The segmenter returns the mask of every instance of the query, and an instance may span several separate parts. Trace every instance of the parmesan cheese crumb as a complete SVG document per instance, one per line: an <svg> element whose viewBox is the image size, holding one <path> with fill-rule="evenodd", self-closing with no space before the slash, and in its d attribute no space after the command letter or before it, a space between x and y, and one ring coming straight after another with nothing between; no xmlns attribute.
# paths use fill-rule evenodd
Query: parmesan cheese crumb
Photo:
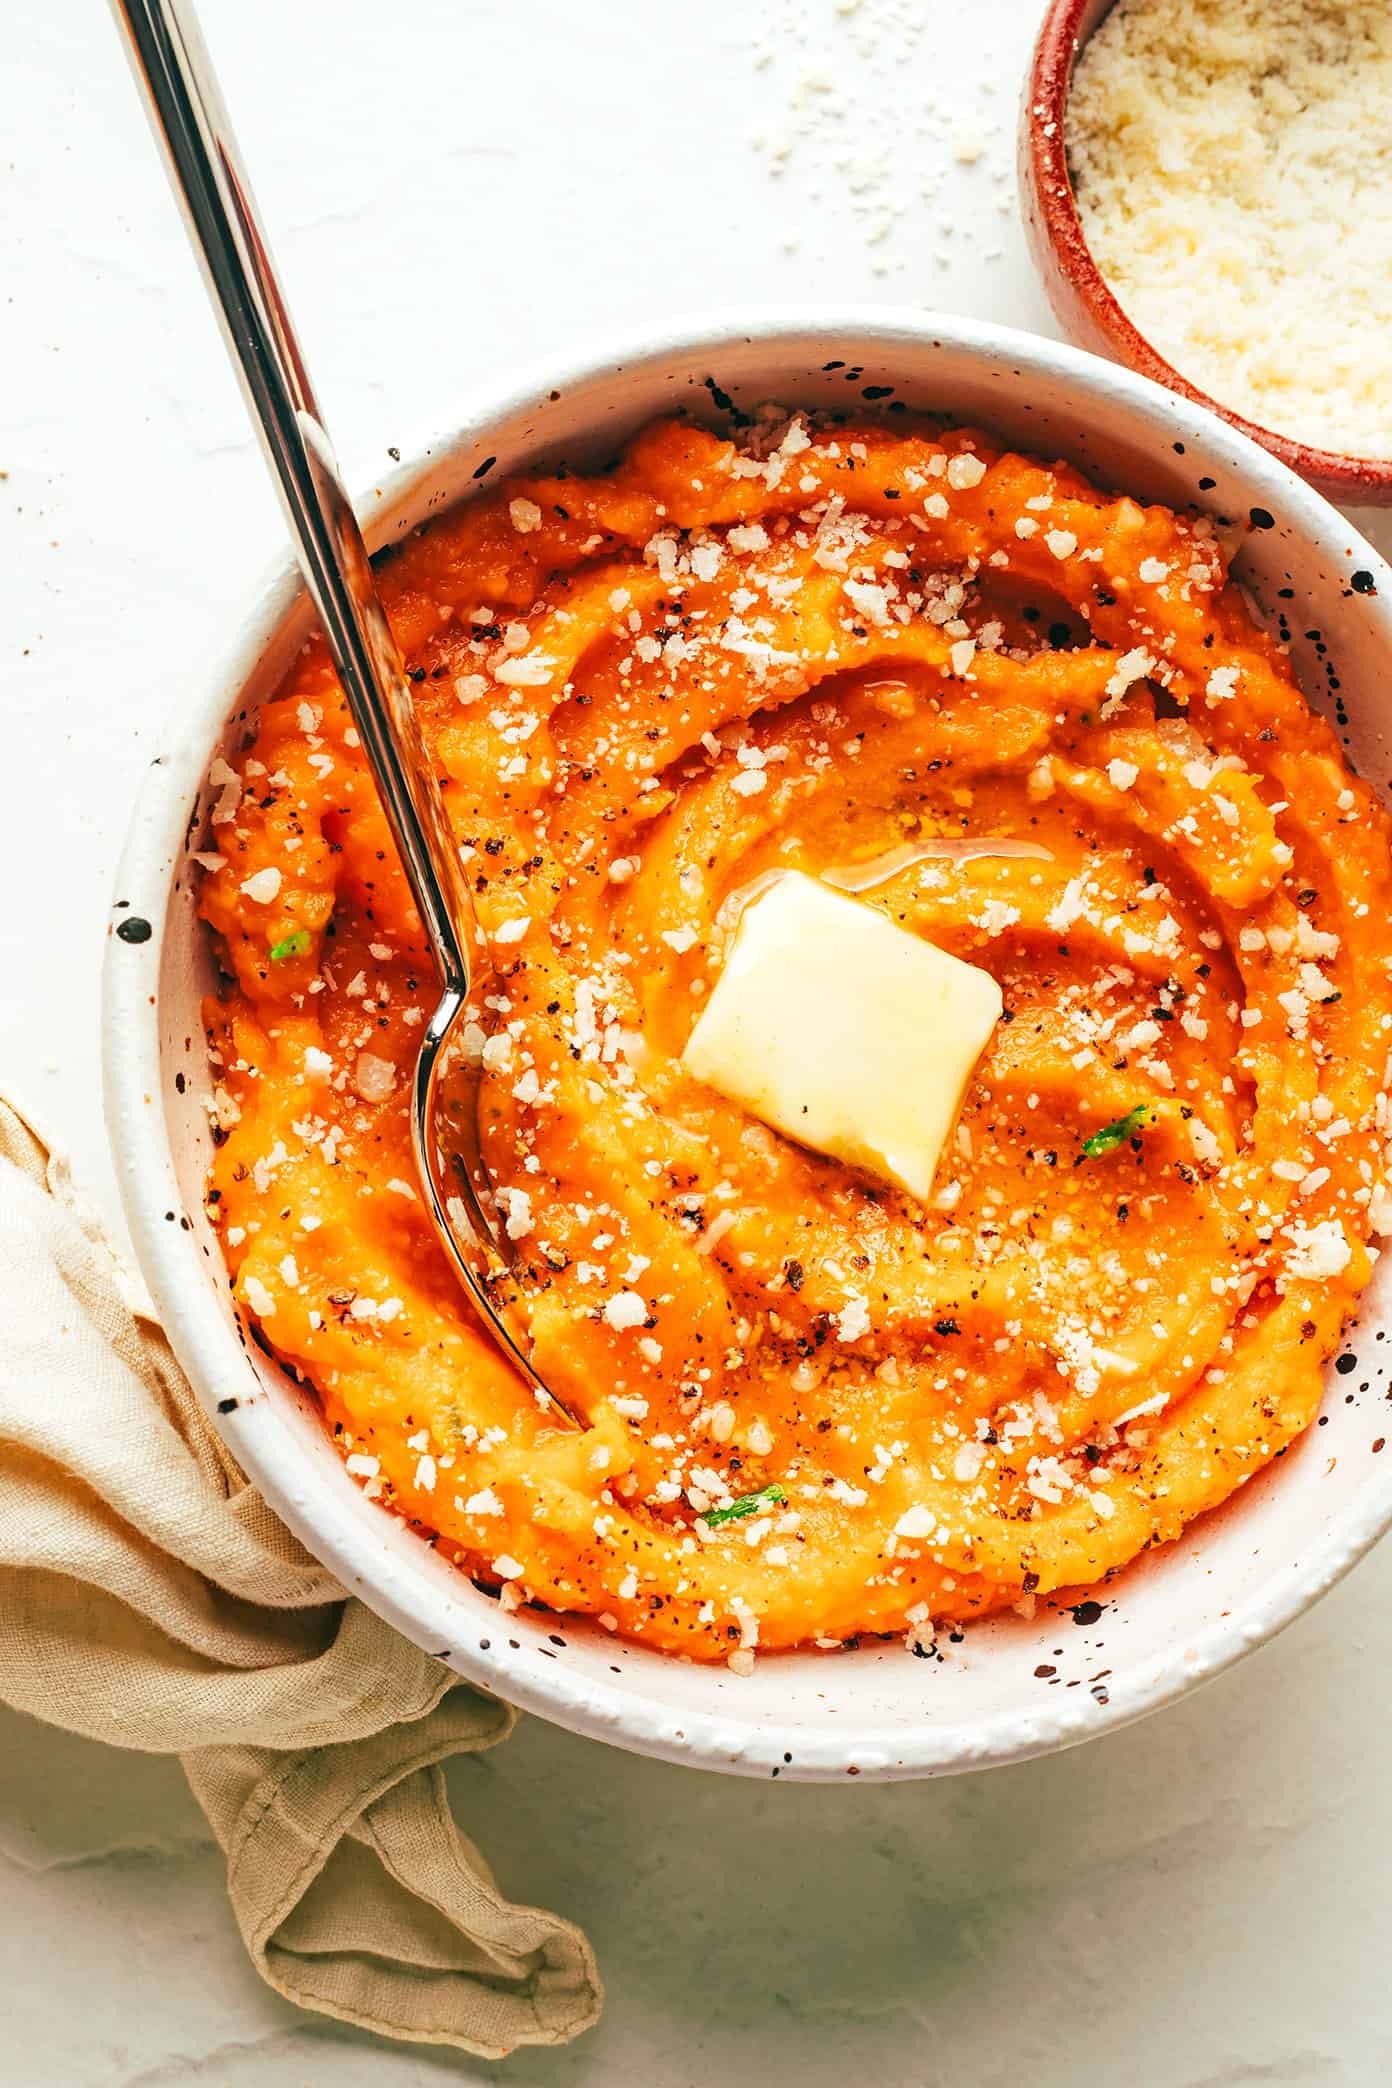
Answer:
<svg viewBox="0 0 1392 2088"><path fill-rule="evenodd" d="M276 899L282 887L282 873L276 866L266 866L243 881L239 888L242 894L258 903L269 904Z"/></svg>
<svg viewBox="0 0 1392 2088"><path fill-rule="evenodd" d="M359 1052L355 1067L354 1085L359 1097L369 1103L377 1103L386 1099L394 1090L396 1079L396 1068L392 1063L367 1051Z"/></svg>
<svg viewBox="0 0 1392 2088"><path fill-rule="evenodd" d="M648 1308L642 1297L630 1289L615 1294L606 1301L602 1315L608 1325L618 1332L643 1325L648 1317Z"/></svg>
<svg viewBox="0 0 1392 2088"><path fill-rule="evenodd" d="M948 484L958 490L968 490L979 484L985 475L986 468L984 462L977 456L968 452L953 456L948 462L946 473Z"/></svg>
<svg viewBox="0 0 1392 2088"><path fill-rule="evenodd" d="M1328 1219L1310 1227L1296 1225L1291 1228L1292 1245L1286 1264L1288 1275L1297 1279L1322 1280L1341 1274L1351 1260L1352 1250L1338 1220Z"/></svg>

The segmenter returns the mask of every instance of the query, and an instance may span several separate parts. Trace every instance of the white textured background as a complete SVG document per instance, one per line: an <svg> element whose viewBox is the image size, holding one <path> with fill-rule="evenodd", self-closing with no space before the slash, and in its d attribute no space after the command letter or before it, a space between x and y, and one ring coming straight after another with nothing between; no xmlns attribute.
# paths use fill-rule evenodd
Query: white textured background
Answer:
<svg viewBox="0 0 1392 2088"><path fill-rule="evenodd" d="M610 1985L606 2022L566 2054L518 2056L496 2072L524 2088L793 2088L1218 2088L1218 2083L1384 2084L1392 2075L1386 1723L1392 1708L1392 1547L1386 1547L1303 1624L1181 1708L1068 1756L947 1784L845 1790L756 1786L630 1760L529 1721L511 1746L454 1774L457 1803L511 1893L561 1907L589 1927ZM1015 218L1010 129L1040 0L597 0L205 0L204 19L350 480L361 485L513 364L666 314L757 299L885 299L945 306L1050 331ZM95 0L8 0L3 20L0 254L0 633L5 730L0 785L0 1074L67 1140L86 1183L112 1208L98 1098L97 988L105 902L130 803L161 719L199 689L201 666L280 540L275 511L109 20ZM0 2083L5 2088L316 2088L487 2081L491 2067L337 2031L276 2001L247 1969L223 1899L220 1860L174 1767L53 1735L0 1711Z"/></svg>

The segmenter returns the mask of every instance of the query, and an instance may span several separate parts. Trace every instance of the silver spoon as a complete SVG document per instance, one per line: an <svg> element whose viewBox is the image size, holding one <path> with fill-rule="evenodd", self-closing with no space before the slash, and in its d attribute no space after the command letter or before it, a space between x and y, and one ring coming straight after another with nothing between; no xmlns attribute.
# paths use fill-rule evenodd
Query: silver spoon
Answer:
<svg viewBox="0 0 1392 2088"><path fill-rule="evenodd" d="M278 282L193 9L181 0L113 0L190 232L287 516L300 566L386 813L440 978L441 994L423 1037L413 1080L412 1127L418 1170L435 1227L480 1318L542 1404L569 1427L580 1419L538 1376L480 1146L477 1105L478 1074L462 1043L468 994L492 969L438 785L423 746L408 683Z"/></svg>

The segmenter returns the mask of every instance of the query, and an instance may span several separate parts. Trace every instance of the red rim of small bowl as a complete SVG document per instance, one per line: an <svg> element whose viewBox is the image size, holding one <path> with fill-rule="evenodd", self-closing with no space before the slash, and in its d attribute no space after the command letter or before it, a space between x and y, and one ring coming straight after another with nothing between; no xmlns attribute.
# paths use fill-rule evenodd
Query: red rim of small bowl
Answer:
<svg viewBox="0 0 1392 2088"><path fill-rule="evenodd" d="M1066 115L1073 72L1084 41L1109 11L1094 0L1050 0L1035 48L1021 115L1019 147L1021 188L1027 234L1053 310L1070 335L1211 410L1271 452L1330 498L1348 503L1392 504L1392 462L1310 446L1254 423L1184 379L1133 325L1105 281L1087 245L1067 164ZM1088 12L1096 13L1085 35L1079 32Z"/></svg>

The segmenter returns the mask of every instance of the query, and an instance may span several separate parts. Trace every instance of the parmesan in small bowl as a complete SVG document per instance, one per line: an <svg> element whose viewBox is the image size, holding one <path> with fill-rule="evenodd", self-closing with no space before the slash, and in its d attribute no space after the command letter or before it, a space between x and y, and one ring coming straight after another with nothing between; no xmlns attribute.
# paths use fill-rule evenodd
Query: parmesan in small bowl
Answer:
<svg viewBox="0 0 1392 2088"><path fill-rule="evenodd" d="M1051 0L1039 37L1021 114L1021 194L1031 245L1055 313L1073 338L1216 410L1330 496L1345 503L1392 504L1392 17L1382 0L1274 0L1254 10L1247 0Z"/></svg>

